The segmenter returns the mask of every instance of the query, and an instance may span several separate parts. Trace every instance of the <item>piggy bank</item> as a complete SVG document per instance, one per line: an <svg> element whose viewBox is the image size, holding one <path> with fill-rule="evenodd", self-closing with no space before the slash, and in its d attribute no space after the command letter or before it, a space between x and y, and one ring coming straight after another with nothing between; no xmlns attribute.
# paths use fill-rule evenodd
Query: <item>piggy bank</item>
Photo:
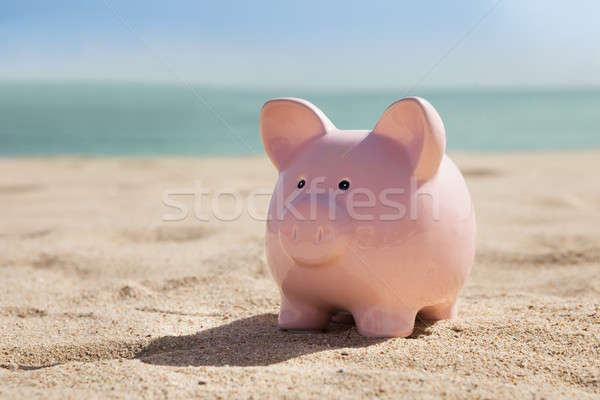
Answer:
<svg viewBox="0 0 600 400"><path fill-rule="evenodd" d="M323 330L331 320L353 319L360 334L375 337L406 337L412 333L417 315L429 320L450 319L457 314L457 298L470 272L474 256L475 219L468 190L460 171L445 153L445 129L440 117L432 105L421 98L412 97L397 101L387 108L371 131L338 129L316 106L302 99L286 98L270 100L262 108L260 122L261 138L267 154L280 173L269 206L266 233L266 257L271 272L280 290L281 302L278 324L281 329L302 331Z"/></svg>

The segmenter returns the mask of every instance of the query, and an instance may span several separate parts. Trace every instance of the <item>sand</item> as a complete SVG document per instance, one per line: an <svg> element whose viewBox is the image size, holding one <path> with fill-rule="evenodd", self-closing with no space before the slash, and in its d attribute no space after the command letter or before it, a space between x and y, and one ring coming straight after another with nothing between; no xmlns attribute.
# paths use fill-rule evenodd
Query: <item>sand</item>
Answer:
<svg viewBox="0 0 600 400"><path fill-rule="evenodd" d="M600 386L600 151L539 154L458 154L452 155L465 175L475 203L478 220L478 248L473 273L461 296L458 319L434 323L418 321L415 333L408 339L370 339L359 336L353 326L334 325L324 334L294 334L277 331L278 293L265 264L263 245L264 222L244 216L233 222L196 220L192 215L180 222L164 222L162 217L175 211L161 203L165 190L193 188L199 180L206 189L232 188L246 199L255 188L271 189L277 175L266 158L93 159L89 158L0 159L0 398L92 398L183 397L258 398L380 397L385 398L599 398ZM192 195L177 197L191 209ZM254 209L265 211L264 195Z"/></svg>

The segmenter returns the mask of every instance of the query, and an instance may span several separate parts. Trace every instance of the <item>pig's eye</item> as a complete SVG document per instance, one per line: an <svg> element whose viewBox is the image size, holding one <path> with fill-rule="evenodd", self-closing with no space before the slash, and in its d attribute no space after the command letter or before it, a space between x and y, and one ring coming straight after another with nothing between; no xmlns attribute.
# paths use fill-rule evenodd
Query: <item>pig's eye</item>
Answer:
<svg viewBox="0 0 600 400"><path fill-rule="evenodd" d="M348 189L349 189L350 185L349 181L345 180L343 180L339 182L338 187L339 189L344 191Z"/></svg>
<svg viewBox="0 0 600 400"><path fill-rule="evenodd" d="M300 189L304 187L306 182L305 181L304 179L303 179L299 181L297 185L298 188Z"/></svg>

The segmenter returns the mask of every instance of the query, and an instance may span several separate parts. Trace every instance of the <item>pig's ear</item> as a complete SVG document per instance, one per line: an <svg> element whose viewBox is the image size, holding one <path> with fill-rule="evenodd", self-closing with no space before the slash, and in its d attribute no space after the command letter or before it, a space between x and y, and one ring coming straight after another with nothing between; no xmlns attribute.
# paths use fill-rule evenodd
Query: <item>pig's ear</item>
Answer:
<svg viewBox="0 0 600 400"><path fill-rule="evenodd" d="M281 98L268 101L263 107L260 116L260 128L263 145L267 154L279 171L285 169L298 150L309 141L325 134L335 128L322 111L308 101L292 98Z"/></svg>
<svg viewBox="0 0 600 400"><path fill-rule="evenodd" d="M373 130L372 134L381 136L400 146L408 154L413 171L413 176L419 180L427 180L435 175L441 163L445 150L446 142L444 125L438 113L428 101L417 97L408 97L400 100L390 105L383 114Z"/></svg>

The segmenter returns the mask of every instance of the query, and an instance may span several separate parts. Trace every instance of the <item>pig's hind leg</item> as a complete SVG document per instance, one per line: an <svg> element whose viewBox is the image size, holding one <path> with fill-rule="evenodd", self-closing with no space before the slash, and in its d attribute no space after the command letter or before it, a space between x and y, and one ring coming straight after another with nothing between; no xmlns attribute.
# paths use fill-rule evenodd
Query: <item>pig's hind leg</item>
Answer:
<svg viewBox="0 0 600 400"><path fill-rule="evenodd" d="M454 319L457 314L457 301L450 303L445 303L429 306L423 308L419 311L419 315L423 318L429 320L443 320Z"/></svg>
<svg viewBox="0 0 600 400"><path fill-rule="evenodd" d="M357 330L361 335L369 337L406 337L411 335L413 331L415 322L416 311L394 307L373 307L367 309L354 311L353 315L356 322Z"/></svg>
<svg viewBox="0 0 600 400"><path fill-rule="evenodd" d="M354 324L354 320L353 316L350 312L344 311L336 311L331 317L331 322L347 325L352 325Z"/></svg>
<svg viewBox="0 0 600 400"><path fill-rule="evenodd" d="M331 315L330 311L319 308L301 301L289 299L283 296L279 316L278 323L279 329L299 332L310 331L321 331L327 328Z"/></svg>

